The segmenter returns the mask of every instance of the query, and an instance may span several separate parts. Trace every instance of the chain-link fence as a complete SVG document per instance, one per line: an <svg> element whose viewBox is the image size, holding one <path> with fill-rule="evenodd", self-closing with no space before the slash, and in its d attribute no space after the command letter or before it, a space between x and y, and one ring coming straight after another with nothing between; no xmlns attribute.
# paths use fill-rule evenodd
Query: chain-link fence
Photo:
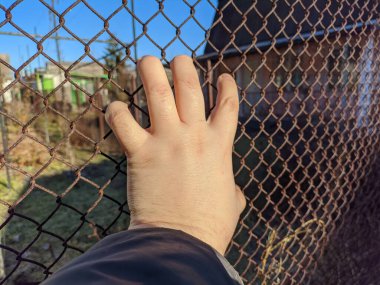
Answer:
<svg viewBox="0 0 380 285"><path fill-rule="evenodd" d="M1 284L11 282L17 284L38 283L104 236L127 228L129 220L125 189L125 159L104 120L104 110L109 102L116 99L128 102L137 120L145 127L149 126L145 95L135 68L137 57L147 53L146 45L152 47L166 66L178 50L191 55L198 70L204 91L207 113L211 112L216 98L216 77L223 72L230 72L237 80L240 96L239 124L234 147L234 168L236 180L249 200L226 256L248 284L380 284L380 250L379 165L380 131L379 18L380 4L378 0L300 0L242 1L238 0L126 1L98 1L82 0L57 3L41 0L31 2L19 0L0 3L3 14L0 19L1 52L15 37L18 48L26 39L32 47L18 62L0 53L0 125L2 136L0 168L1 260ZM51 25L39 33L19 16L23 8L25 18L37 20L33 11L42 11L50 16ZM74 60L66 61L61 57L70 49L78 52ZM84 33L95 25L92 21L98 22L97 30L90 35ZM121 32L115 32L115 26L121 26ZM122 37L122 32L130 36L126 39Z"/></svg>

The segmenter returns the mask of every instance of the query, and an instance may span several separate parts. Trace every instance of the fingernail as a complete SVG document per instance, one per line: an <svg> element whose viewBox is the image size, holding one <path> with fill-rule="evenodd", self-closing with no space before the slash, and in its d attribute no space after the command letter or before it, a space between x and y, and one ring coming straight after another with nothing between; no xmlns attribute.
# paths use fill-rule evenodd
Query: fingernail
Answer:
<svg viewBox="0 0 380 285"><path fill-rule="evenodd" d="M145 55L143 56L138 59L137 60L136 64L138 65L143 59L150 56L151 55Z"/></svg>

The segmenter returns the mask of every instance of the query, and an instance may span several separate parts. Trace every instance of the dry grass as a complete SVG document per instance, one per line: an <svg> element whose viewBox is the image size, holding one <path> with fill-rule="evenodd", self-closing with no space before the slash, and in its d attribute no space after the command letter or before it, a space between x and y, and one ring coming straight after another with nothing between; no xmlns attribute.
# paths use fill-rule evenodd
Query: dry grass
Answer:
<svg viewBox="0 0 380 285"><path fill-rule="evenodd" d="M304 234L315 235L317 231L322 231L325 235L325 223L321 220L317 219L313 219L304 223L299 227L295 230L276 242L280 237L280 235L277 230L273 229L269 234L265 249L261 257L261 265L258 269L258 275L262 282L262 285L266 285L271 284L276 285L281 283L281 276L284 276L284 272L288 269L284 266L283 262L287 247L292 243L300 239L300 235ZM313 231L309 228L314 225L318 227Z"/></svg>
<svg viewBox="0 0 380 285"><path fill-rule="evenodd" d="M17 143L16 147L9 149L7 160L11 177L11 188L8 189L5 167L0 168L0 224L12 217L0 231L3 244L21 253L23 258L37 261L50 267L57 258L61 260L50 269L54 271L78 255L77 251L66 249L61 240L49 234L41 233L36 223L40 224L42 229L52 233L65 239L70 237L67 245L86 250L102 237L103 229L108 234L126 229L129 218L124 214L114 221L120 213L119 205L112 200L124 203L126 199L125 186L125 175L121 173L114 175L117 171L116 164L101 154L94 154L94 147L90 145L72 146L72 152L75 169L62 162L69 160L65 145L59 145L56 149L55 156L62 159L52 158L47 148L35 141L31 137L43 139L43 134L39 128L41 123L31 125L27 131L27 135L23 134L20 126L7 119L9 147ZM18 265L17 255L7 250L3 250L6 274L17 268L7 284L30 282L39 282L44 279L43 268L28 262L22 262ZM62 138L62 134L57 131L57 123L49 120L50 148L58 145ZM85 214L89 223L85 223L81 226L81 215L67 207L58 205L57 195L61 195L61 201ZM8 211L11 206L16 213L35 220L32 222L19 216L10 216ZM16 116L23 116L23 120L27 121L31 115L26 112ZM117 161L121 161L122 157L117 152L111 156ZM86 168L81 169L84 164ZM76 232L74 236L69 236Z"/></svg>

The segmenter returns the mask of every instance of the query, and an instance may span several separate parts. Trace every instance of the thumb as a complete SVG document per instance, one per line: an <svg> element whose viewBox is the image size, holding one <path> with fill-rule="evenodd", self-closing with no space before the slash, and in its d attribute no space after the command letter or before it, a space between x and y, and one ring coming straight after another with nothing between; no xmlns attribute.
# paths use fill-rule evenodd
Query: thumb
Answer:
<svg viewBox="0 0 380 285"><path fill-rule="evenodd" d="M105 117L106 121L110 127L113 131L115 135L122 147L125 152L129 155L133 154L145 141L148 137L149 133L142 128L136 121L133 117L129 110L128 105L120 101L116 101L111 103L108 107L106 111Z"/></svg>

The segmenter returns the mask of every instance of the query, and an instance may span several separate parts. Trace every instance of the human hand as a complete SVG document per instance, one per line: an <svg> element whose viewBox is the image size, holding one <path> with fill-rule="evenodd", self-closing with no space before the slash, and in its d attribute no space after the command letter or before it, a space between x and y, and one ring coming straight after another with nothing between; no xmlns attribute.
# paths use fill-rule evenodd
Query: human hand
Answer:
<svg viewBox="0 0 380 285"><path fill-rule="evenodd" d="M234 79L228 74L221 75L218 80L218 94L216 106L209 118L206 121L203 95L197 73L190 57L184 56L176 56L171 63L175 90L175 100L163 67L159 59L147 55L138 62L138 68L146 93L151 123L151 127L145 130L139 126L129 111L127 104L120 102L111 102L106 113L106 119L127 155L127 194L131 218L130 229L141 227L163 227L181 230L196 237L210 245L223 255L234 233L240 215L245 206L245 197L235 184L232 165L232 148L237 125L239 103L237 89Z"/></svg>

